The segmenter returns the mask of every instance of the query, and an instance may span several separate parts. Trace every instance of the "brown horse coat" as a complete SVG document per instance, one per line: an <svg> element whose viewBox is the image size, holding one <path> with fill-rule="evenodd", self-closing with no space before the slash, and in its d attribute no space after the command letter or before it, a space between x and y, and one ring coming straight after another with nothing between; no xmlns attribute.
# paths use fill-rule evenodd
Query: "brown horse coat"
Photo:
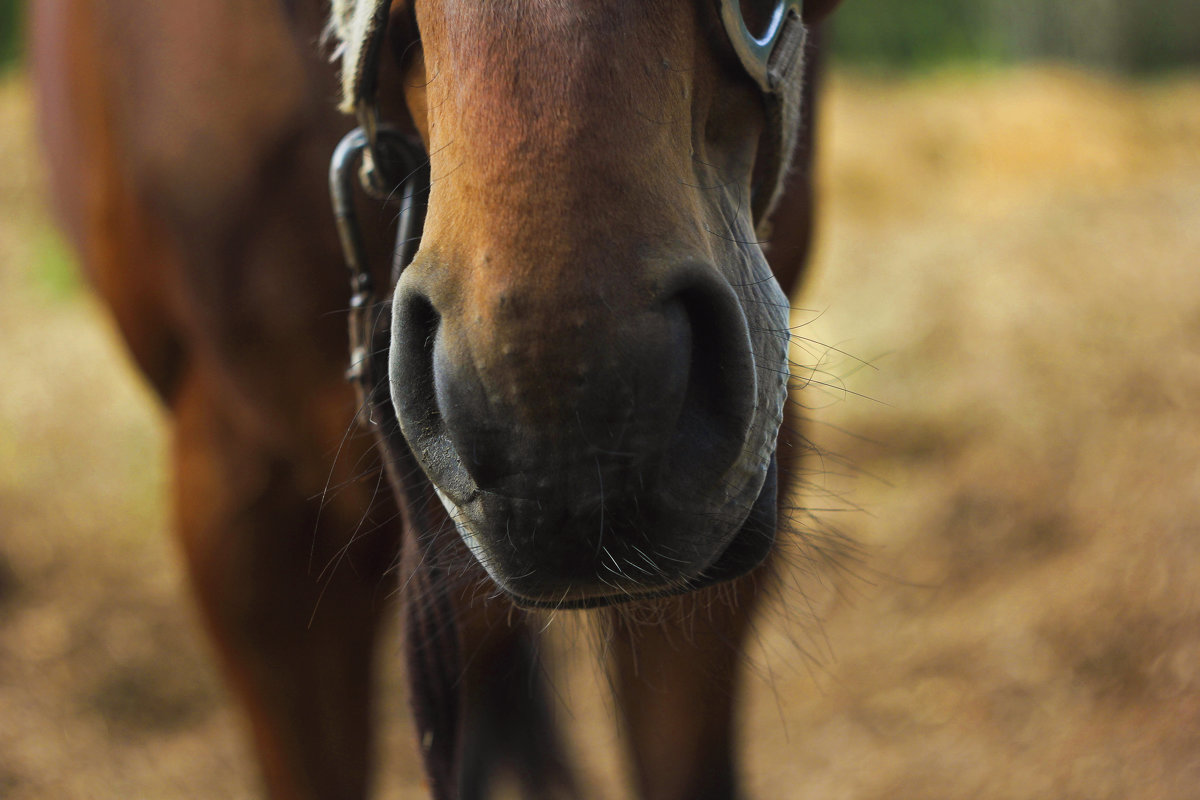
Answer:
<svg viewBox="0 0 1200 800"><path fill-rule="evenodd" d="M32 52L43 134L59 213L98 292L109 304L131 352L171 412L177 524L196 594L231 685L247 712L269 794L277 798L361 798L368 787L373 648L406 522L430 513L430 530L454 533L433 497L396 508L367 437L346 432L355 404L343 377L346 355L344 275L325 188L326 160L348 123L335 109L339 78L314 45L327 23L320 3L267 0L209 0L183 4L130 0L45 0L32 6ZM754 583L742 580L731 593L743 603L714 606L705 628L684 638L669 618L656 628L614 627L614 673L640 792L646 798L732 797L737 792L732 740L740 641L753 605ZM439 776L443 791L457 782L459 797L484 797L492 775L507 763L532 797L574 796L552 729L528 627L494 591L464 559L453 596L458 639L478 657L465 661L453 698L422 697L427 704L461 703L461 721L455 724L456 774ZM801 273L809 242L811 128L801 125L797 158L774 211L770 262L777 281L789 289ZM534 192L499 210L514 217L506 256L498 248L487 262L460 237L488 218L446 216L446 197L433 196L427 241L495 266L513 254L547 208ZM384 102L420 130L451 123L427 99L438 85L419 59L385 64L385 78L404 86ZM679 51L727 91L741 91L704 47ZM428 255L404 291L446 303ZM385 265L390 247L386 217L368 218L365 232L374 263ZM463 54L446 44L465 28L425 40L444 59ZM410 662L421 659L421 631L410 631ZM451 534L446 552L467 559L465 548ZM438 29L430 1L421 34ZM518 186L511 169L491 185ZM754 94L745 92L746 113L754 115ZM661 684L649 686L641 674L660 675ZM467 191L455 203L482 198ZM461 145L497 145L479 138ZM505 161L480 161L503 171Z"/></svg>

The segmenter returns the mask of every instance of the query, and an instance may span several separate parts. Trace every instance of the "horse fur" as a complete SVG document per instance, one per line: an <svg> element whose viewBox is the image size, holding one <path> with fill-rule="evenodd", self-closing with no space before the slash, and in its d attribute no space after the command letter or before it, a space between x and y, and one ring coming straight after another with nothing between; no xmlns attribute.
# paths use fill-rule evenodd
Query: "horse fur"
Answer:
<svg viewBox="0 0 1200 800"><path fill-rule="evenodd" d="M804 123L801 113L805 70L804 57L802 53L800 63L790 73L775 93L763 94L767 121L760 148L766 159L766 179L753 198L754 222L764 239L770 230L767 221L783 193L801 128ZM327 40L333 43L332 59L340 61L342 97L339 107L344 113L353 113L365 70L366 45L376 30L379 10L391 4L391 0L332 0L331 18L327 30Z"/></svg>

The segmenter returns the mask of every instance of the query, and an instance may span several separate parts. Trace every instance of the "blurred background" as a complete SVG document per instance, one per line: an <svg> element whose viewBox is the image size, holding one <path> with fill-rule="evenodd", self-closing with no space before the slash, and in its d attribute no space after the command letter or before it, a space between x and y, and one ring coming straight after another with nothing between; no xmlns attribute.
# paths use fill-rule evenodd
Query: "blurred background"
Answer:
<svg viewBox="0 0 1200 800"><path fill-rule="evenodd" d="M797 374L819 452L779 593L752 653L745 745L751 796L762 798L1196 798L1200 779L1200 7L1194 0L847 0L832 26L834 56L819 114L819 241L810 281L795 303ZM21 2L0 0L0 798L254 797L255 775L187 597L170 531L164 418L124 357L104 310L88 294L47 212L20 46ZM384 796L421 797L392 645L384 646ZM576 749L603 797L623 797L613 731L570 715ZM607 718L592 676L562 678L562 696ZM819 541L853 542L822 563Z"/></svg>

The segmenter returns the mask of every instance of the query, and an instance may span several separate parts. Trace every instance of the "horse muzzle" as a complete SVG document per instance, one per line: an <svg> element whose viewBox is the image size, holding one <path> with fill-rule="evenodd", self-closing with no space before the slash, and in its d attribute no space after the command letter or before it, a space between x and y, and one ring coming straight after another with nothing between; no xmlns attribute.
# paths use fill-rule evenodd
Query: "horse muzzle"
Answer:
<svg viewBox="0 0 1200 800"><path fill-rule="evenodd" d="M582 606L685 591L746 571L766 555L774 529L774 477L763 470L750 501L730 502L731 473L738 473L756 413L756 370L747 321L734 292L713 267L696 262L676 266L603 297L542 283L509 283L494 291L465 291L445 266L419 260L405 272L396 291L389 370L396 414L415 456L434 484L468 547L500 587L524 605Z"/></svg>

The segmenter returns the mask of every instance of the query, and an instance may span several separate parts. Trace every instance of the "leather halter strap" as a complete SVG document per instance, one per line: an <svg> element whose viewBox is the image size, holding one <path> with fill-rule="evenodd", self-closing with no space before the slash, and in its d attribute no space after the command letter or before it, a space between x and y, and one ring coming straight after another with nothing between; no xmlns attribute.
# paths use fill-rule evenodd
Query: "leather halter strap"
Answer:
<svg viewBox="0 0 1200 800"><path fill-rule="evenodd" d="M802 20L802 0L774 0L773 7L764 30L757 34L749 30L738 0L718 0L720 15L731 44L746 70L766 94L774 93L789 77L801 59L806 33Z"/></svg>

